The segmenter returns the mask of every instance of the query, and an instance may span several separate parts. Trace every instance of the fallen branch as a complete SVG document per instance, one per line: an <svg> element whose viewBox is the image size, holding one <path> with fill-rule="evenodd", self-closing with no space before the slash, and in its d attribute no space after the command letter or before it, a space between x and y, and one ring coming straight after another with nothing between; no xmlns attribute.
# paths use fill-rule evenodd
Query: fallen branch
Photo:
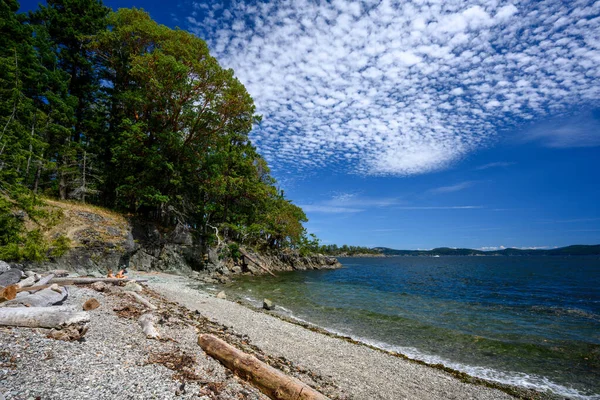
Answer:
<svg viewBox="0 0 600 400"><path fill-rule="evenodd" d="M198 343L206 353L216 359L240 377L247 380L253 384L272 399L283 400L327 400L328 398L297 379L286 375L280 371L266 364L254 357L239 350L225 342L211 335L203 334L198 337Z"/></svg>
<svg viewBox="0 0 600 400"><path fill-rule="evenodd" d="M134 281L135 282L145 282L148 280L130 279L106 278L100 278L76 277L70 278L53 278L50 283L55 283L63 285L80 285L91 284L97 282L101 282L117 284L117 283Z"/></svg>
<svg viewBox="0 0 600 400"><path fill-rule="evenodd" d="M54 274L51 274L44 276L38 281L36 286L40 286L48 284L55 276Z"/></svg>
<svg viewBox="0 0 600 400"><path fill-rule="evenodd" d="M17 308L0 308L0 326L15 326L35 328L54 328L58 329L75 324L85 324L90 321L88 312L74 312L71 308L65 307L21 307Z"/></svg>
<svg viewBox="0 0 600 400"><path fill-rule="evenodd" d="M18 297L12 300L2 303L0 307L48 307L63 302L68 296L68 292L65 287L61 287L56 290L51 287L49 287L33 294L27 295L22 297Z"/></svg>
<svg viewBox="0 0 600 400"><path fill-rule="evenodd" d="M143 333L145 334L147 338L156 339L160 339L160 335L154 326L154 322L156 322L157 317L150 313L146 313L141 316L138 320L139 323L142 328Z"/></svg>
<svg viewBox="0 0 600 400"><path fill-rule="evenodd" d="M267 268L264 266L259 262L252 258L244 249L240 247L239 250L246 258L252 262L271 275L275 277L276 275Z"/></svg>
<svg viewBox="0 0 600 400"><path fill-rule="evenodd" d="M150 302L145 298L137 293L129 291L126 291L125 294L133 298L134 300L143 305L147 308L151 310L156 310L159 308Z"/></svg>

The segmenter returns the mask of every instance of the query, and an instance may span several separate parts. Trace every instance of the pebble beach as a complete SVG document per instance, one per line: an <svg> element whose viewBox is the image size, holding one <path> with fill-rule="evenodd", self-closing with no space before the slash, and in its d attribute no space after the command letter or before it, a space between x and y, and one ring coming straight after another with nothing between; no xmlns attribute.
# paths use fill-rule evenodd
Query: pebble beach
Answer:
<svg viewBox="0 0 600 400"><path fill-rule="evenodd" d="M141 311L127 296L123 296L118 287L105 292L98 292L88 287L69 287L70 293L65 305L79 308L89 298L98 299L100 307L92 311L88 332L79 341L63 341L47 338L45 329L0 328L0 398L15 399L268 399L265 395L204 353L197 343L198 333L210 333L313 387L332 399L509 399L513 397L505 392L478 384L467 383L447 372L301 326L198 289L198 282L186 277L157 273L133 273L132 278L146 279L143 295L159 307L157 328L161 334L161 340L146 339L135 319Z"/></svg>

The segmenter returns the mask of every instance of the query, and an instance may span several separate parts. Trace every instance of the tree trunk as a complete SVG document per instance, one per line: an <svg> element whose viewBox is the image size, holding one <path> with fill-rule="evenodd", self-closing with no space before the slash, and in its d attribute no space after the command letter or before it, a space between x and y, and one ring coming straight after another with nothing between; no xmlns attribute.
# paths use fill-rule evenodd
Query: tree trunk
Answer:
<svg viewBox="0 0 600 400"><path fill-rule="evenodd" d="M198 343L206 353L219 361L241 378L249 381L272 399L281 400L328 400L328 398L297 379L286 375L280 371L262 362L255 357L240 351L227 343L211 335L205 334L199 336Z"/></svg>
<svg viewBox="0 0 600 400"><path fill-rule="evenodd" d="M159 308L150 302L145 298L137 293L129 291L126 292L126 296L127 295L131 297L136 301L143 305L147 308L151 310L156 310Z"/></svg>
<svg viewBox="0 0 600 400"><path fill-rule="evenodd" d="M252 262L271 275L275 277L276 275L267 268L257 261L247 253L244 249L240 247L239 249L240 253L244 256L250 261Z"/></svg>
<svg viewBox="0 0 600 400"><path fill-rule="evenodd" d="M34 194L37 194L39 183L41 175L42 167L42 161L40 160L38 160L36 173L34 182L33 186L33 190ZM43 158L43 154L42 152L42 156Z"/></svg>
<svg viewBox="0 0 600 400"><path fill-rule="evenodd" d="M86 324L90 320L87 312L75 312L71 309L66 307L20 307L18 308L0 308L0 326L15 326L37 328L60 328L74 324Z"/></svg>
<svg viewBox="0 0 600 400"><path fill-rule="evenodd" d="M63 302L68 296L67 288L61 287L56 291L51 287L42 290L33 294L27 295L22 297L18 297L12 300L2 303L0 307L48 307Z"/></svg>
<svg viewBox="0 0 600 400"><path fill-rule="evenodd" d="M64 285L80 285L91 284L97 282L101 282L117 284L122 282L126 283L131 281L136 282L146 282L146 279L135 279L103 278L98 278L76 277L71 278L68 277L64 278L54 278L49 282Z"/></svg>

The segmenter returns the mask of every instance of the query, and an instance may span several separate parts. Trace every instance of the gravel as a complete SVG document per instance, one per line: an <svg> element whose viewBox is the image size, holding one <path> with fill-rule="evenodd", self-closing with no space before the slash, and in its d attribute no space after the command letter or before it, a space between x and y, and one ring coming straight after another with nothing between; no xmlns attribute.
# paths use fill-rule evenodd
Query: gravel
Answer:
<svg viewBox="0 0 600 400"><path fill-rule="evenodd" d="M332 397L358 399L512 399L513 397L501 391L483 386L463 382L446 372L394 356L371 348L319 333L285 321L263 312L258 312L228 300L218 298L197 289L198 285L182 277L163 275L155 275L148 284L166 297L202 314L212 320L229 327L234 331L246 336L251 343L272 356L287 359L296 369L311 371L312 375L318 377L324 393Z"/></svg>
<svg viewBox="0 0 600 400"><path fill-rule="evenodd" d="M214 360L207 357L197 344L196 328L185 321L169 319L157 327L166 341L158 341L145 338L136 319L120 318L113 309L120 309L126 305L135 306L130 299L119 294L120 289L114 289L108 293L100 293L88 288L70 287L70 296L64 304L79 308L87 299L96 298L102 306L90 312L91 320L88 331L82 340L67 342L46 338L46 329L0 328L0 399L77 399L253 399L267 399L261 393L236 377ZM149 363L149 359L175 361L177 355L184 355L191 365L187 370L189 379L174 376L178 373L158 363Z"/></svg>
<svg viewBox="0 0 600 400"><path fill-rule="evenodd" d="M357 344L309 330L266 313L257 311L197 289L199 283L188 278L160 273L142 273L130 271L130 277L148 279L142 295L159 307L157 327L165 341L146 339L137 321L142 309L117 286L101 293L86 287L71 287L66 304L79 308L92 297L99 301L100 307L90 312L91 320L88 332L82 340L67 342L47 338L48 329L0 328L0 399L72 399L242 399L263 400L268 398L232 374L220 364L206 355L196 343L198 333L211 333L314 387L333 399L512 399L509 395L498 390L463 382L448 373Z"/></svg>

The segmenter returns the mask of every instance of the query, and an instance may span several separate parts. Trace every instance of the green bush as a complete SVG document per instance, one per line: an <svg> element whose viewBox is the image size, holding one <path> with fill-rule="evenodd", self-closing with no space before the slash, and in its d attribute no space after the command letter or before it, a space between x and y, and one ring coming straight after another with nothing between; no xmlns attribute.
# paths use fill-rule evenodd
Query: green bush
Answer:
<svg viewBox="0 0 600 400"><path fill-rule="evenodd" d="M50 256L56 258L60 257L66 253L71 247L71 241L68 237L64 235L60 235L51 243L51 247Z"/></svg>
<svg viewBox="0 0 600 400"><path fill-rule="evenodd" d="M48 245L41 232L39 229L31 231L26 234L25 242L23 248L23 258L24 258L30 261L36 261L38 262L46 260L47 258Z"/></svg>
<svg viewBox="0 0 600 400"><path fill-rule="evenodd" d="M237 243L231 243L228 245L229 251L229 255L233 260L237 261L242 255L240 251L239 246Z"/></svg>

